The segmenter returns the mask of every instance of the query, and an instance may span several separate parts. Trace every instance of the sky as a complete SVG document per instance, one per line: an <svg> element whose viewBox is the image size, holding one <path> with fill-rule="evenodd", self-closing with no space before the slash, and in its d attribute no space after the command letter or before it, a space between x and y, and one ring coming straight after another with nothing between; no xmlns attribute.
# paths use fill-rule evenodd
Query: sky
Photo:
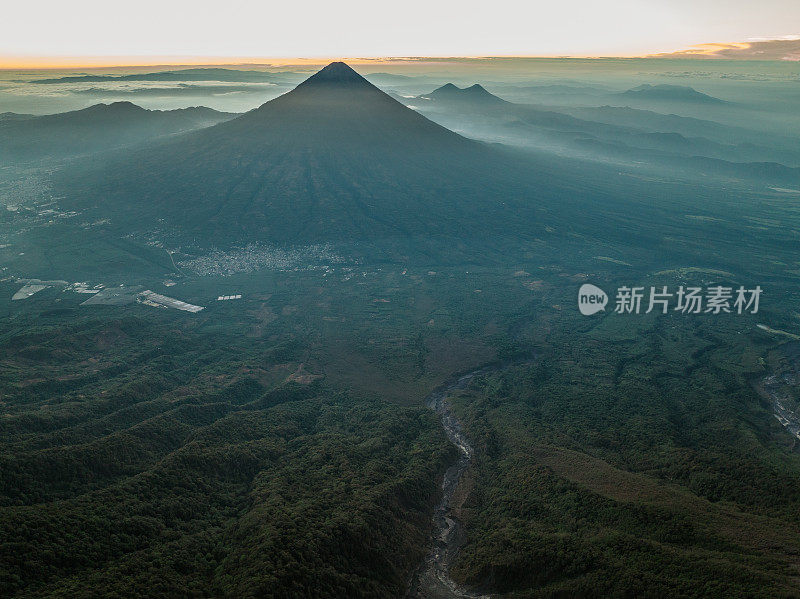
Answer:
<svg viewBox="0 0 800 599"><path fill-rule="evenodd" d="M153 64L157 62L235 60L250 57L470 56L632 56L676 52L704 43L739 43L757 39L776 39L800 35L800 3L796 0L516 0L404 0L400 2L357 0L286 2L228 0L222 3L199 0L140 0L120 4L103 0L39 0L8 0L4 3L0 46L0 66L72 63Z"/></svg>

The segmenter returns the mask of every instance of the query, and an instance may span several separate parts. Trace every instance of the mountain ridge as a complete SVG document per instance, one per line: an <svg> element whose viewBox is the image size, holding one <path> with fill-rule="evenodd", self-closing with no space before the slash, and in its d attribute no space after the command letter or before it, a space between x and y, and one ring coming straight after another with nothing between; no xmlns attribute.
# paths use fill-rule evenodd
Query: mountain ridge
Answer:
<svg viewBox="0 0 800 599"><path fill-rule="evenodd" d="M711 104L727 104L724 100L719 99L694 89L693 87L665 84L642 84L619 94L623 97L638 99L687 102Z"/></svg>
<svg viewBox="0 0 800 599"><path fill-rule="evenodd" d="M0 159L10 162L22 162L54 158L60 159L109 150L149 141L161 137L205 127L233 118L234 114L221 112L203 106L171 110L149 110L127 101L100 103L78 110L54 114L0 119Z"/></svg>

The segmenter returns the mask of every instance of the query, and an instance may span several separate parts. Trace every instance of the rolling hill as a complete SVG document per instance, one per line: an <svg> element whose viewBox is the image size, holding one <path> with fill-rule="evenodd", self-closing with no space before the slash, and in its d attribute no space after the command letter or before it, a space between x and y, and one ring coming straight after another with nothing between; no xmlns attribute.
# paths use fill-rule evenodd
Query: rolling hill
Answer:
<svg viewBox="0 0 800 599"><path fill-rule="evenodd" d="M99 104L80 110L57 114L40 116L17 115L0 119L0 161L19 162L53 158L57 159L98 152L133 144L176 133L206 127L229 119L234 115L202 107L197 107L167 111L147 110L129 102L116 102L109 104Z"/></svg>

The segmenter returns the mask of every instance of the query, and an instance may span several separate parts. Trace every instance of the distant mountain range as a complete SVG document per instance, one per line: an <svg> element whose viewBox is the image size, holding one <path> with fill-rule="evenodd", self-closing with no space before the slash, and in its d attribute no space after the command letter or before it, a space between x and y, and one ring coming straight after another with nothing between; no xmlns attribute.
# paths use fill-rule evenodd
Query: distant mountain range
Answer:
<svg viewBox="0 0 800 599"><path fill-rule="evenodd" d="M35 117L35 115L29 114L22 114L11 112L4 112L0 114L0 122L7 121L17 121L30 119Z"/></svg>
<svg viewBox="0 0 800 599"><path fill-rule="evenodd" d="M102 87L94 87L71 91L75 94L104 98L129 98L152 97L158 98L171 97L187 97L216 96L234 93L271 93L277 95L276 92L285 91L284 86L276 86L272 84L264 84L260 85L254 84L217 84L199 85L180 83L176 85L150 86L132 86L124 88L110 90Z"/></svg>
<svg viewBox="0 0 800 599"><path fill-rule="evenodd" d="M445 126L474 138L495 140L504 144L580 157L584 159L638 164L646 161L657 167L669 165L671 172L712 174L725 178L755 179L769 184L798 185L800 170L794 167L800 162L800 153L792 139L773 136L768 140L752 131L706 120L621 106L583 107L553 107L507 102L477 85L462 89L449 83L428 94L412 98L394 97ZM687 87L666 85L644 85L615 96L640 105L653 105L659 109L685 106L714 106L727 103Z"/></svg>
<svg viewBox="0 0 800 599"><path fill-rule="evenodd" d="M0 161L17 162L54 158L59 159L98 152L135 144L177 133L210 126L230 119L237 115L200 107L163 111L147 110L129 102L115 102L110 104L98 104L85 109L52 115L38 116L5 114L0 119Z"/></svg>
<svg viewBox="0 0 800 599"><path fill-rule="evenodd" d="M674 85L661 84L657 85L643 84L619 94L625 98L641 100L650 100L670 102L683 102L707 104L725 104L726 102L722 100L700 92L691 87Z"/></svg>
<svg viewBox="0 0 800 599"><path fill-rule="evenodd" d="M433 122L389 97L342 62L332 63L288 93L230 121L169 140L81 170L69 169L56 181L66 204L103 213L122 226L141 228L163 220L204 243L221 245L250 240L284 242L448 235L491 234L527 226L538 201L549 185L502 151L465 138ZM463 92L486 99L483 88Z"/></svg>
<svg viewBox="0 0 800 599"><path fill-rule="evenodd" d="M31 83L40 84L54 84L94 82L102 83L140 81L138 82L181 81L251 82L258 83L293 80L303 76L302 74L290 72L273 72L217 68L191 68L187 69L118 75L93 75L89 74L32 80Z"/></svg>
<svg viewBox="0 0 800 599"><path fill-rule="evenodd" d="M422 97L393 99L346 65L336 61L289 92L249 112L214 125L71 166L54 175L53 188L64 208L89 211L124 231L167 230L199 246L228 247L256 241L274 243L354 242L402 239L427 243L433 239L535 238L546 229L576 230L589 226L594 218L610 219L614 204L628 193L611 182L586 184L587 198L578 202L575 167L565 156L612 162L650 163L669 172L758 179L768 184L793 187L800 171L758 158L764 148L731 145L680 134L588 120L551 110L506 102L477 84L463 89L447 84ZM450 127L481 137L482 129L500 141L534 149L542 146L555 159L545 164L537 154L514 153L502 147L467 139L404 105L417 105ZM592 172L584 163L581 172Z"/></svg>
<svg viewBox="0 0 800 599"><path fill-rule="evenodd" d="M475 84L465 88L460 88L451 83L447 83L428 94L417 97L418 100L430 100L440 103L467 105L479 107L494 106L508 104L506 101L492 94L479 84Z"/></svg>

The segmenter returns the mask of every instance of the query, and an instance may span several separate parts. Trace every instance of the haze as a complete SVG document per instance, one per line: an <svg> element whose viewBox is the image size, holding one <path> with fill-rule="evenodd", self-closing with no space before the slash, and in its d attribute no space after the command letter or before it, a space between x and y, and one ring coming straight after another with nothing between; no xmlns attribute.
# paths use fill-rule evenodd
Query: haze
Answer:
<svg viewBox="0 0 800 599"><path fill-rule="evenodd" d="M627 56L676 51L703 42L741 42L756 38L772 39L798 33L787 29L787 23L800 22L800 5L790 0L767 0L761 3L713 0L658 2L637 2L633 0L556 2L502 0L490 4L449 0L435 3L410 0L389 11L376 11L374 3L361 0L343 2L273 3L258 5L237 0L223 4L179 1L167 3L145 0L134 4L124 18L109 16L108 4L99 0L82 0L68 4L50 0L39 3L12 2L4 7L4 31L0 46L0 64L14 65L57 62L64 57L140 57L180 57L391 56L516 55Z"/></svg>

